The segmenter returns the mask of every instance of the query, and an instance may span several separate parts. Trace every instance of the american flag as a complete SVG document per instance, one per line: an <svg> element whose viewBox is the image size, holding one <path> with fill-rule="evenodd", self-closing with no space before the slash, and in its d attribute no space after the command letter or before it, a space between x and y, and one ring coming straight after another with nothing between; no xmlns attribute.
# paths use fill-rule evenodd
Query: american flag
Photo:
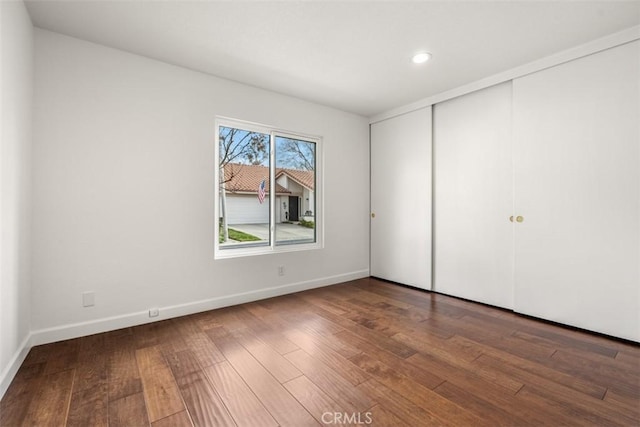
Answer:
<svg viewBox="0 0 640 427"><path fill-rule="evenodd" d="M263 179L260 184L258 190L258 199L261 205L263 203L266 195L266 184L265 179Z"/></svg>

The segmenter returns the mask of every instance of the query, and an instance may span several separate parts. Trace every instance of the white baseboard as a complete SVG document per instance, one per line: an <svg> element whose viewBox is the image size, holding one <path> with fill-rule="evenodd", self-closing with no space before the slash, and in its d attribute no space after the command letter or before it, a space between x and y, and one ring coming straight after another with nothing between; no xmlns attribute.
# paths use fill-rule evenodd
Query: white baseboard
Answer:
<svg viewBox="0 0 640 427"><path fill-rule="evenodd" d="M123 315L37 330L31 332L30 346L38 345L95 334L191 314L293 293L310 289L317 288L362 278L369 276L369 270L362 270L344 274L263 289L197 301L171 306L159 307L160 316L149 319L147 310Z"/></svg>
<svg viewBox="0 0 640 427"><path fill-rule="evenodd" d="M0 375L0 399L2 399L14 378L18 370L24 361L31 347L31 334L28 334L22 342L8 365Z"/></svg>

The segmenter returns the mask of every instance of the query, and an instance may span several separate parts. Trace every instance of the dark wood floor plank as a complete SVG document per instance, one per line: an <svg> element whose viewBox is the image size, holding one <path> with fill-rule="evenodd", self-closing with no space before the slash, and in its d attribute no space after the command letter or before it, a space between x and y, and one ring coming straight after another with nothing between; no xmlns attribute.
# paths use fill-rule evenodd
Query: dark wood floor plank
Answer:
<svg viewBox="0 0 640 427"><path fill-rule="evenodd" d="M328 300L341 307L346 311L345 316L350 313L359 315L370 318L381 319L385 319L389 321L390 325L400 328L410 327L417 322L423 321L429 319L423 310L417 309L408 304L404 304L360 289L352 286L345 286L340 288L340 292L330 291L326 291L321 294L322 298ZM392 334L391 330L388 334Z"/></svg>
<svg viewBox="0 0 640 427"><path fill-rule="evenodd" d="M525 405L512 390L506 389L488 381L477 381L472 375L468 376L462 373L446 374L447 381L433 390L439 394L463 407L471 410L485 419L492 419L499 425L543 425L548 424L550 420L556 420L560 418L557 412L535 402L529 402ZM421 354L412 356L411 362L425 363L425 357ZM434 369L442 370L442 365L437 365ZM525 386L521 385L517 392ZM503 420L498 422L499 418Z"/></svg>
<svg viewBox="0 0 640 427"><path fill-rule="evenodd" d="M535 323L531 322L527 323L514 322L515 314L508 318L504 318L483 314L473 313L471 316L476 319L480 320L482 324L491 325L508 325L517 329L513 334L515 336L539 345L545 345L551 348L570 348L576 351L582 350L586 354L592 354L604 356L612 358L617 354L617 350L611 346L606 346L586 340L550 331L549 326L543 323Z"/></svg>
<svg viewBox="0 0 640 427"><path fill-rule="evenodd" d="M479 394L471 392L448 381L446 381L434 389L436 393L450 401L455 403L461 407L465 408L480 416L483 420L488 421L493 425L524 425L534 420L520 417L512 411L508 411L496 403L496 396L487 393L483 394Z"/></svg>
<svg viewBox="0 0 640 427"><path fill-rule="evenodd" d="M276 310L267 317L264 317L265 321L272 322L278 326L282 333L289 343L293 342L292 336L300 337L299 331L304 333L307 341L312 340L317 344L330 348L344 356L348 357L358 352L351 347L345 345L334 339L332 334L343 330L342 328L316 314L310 312L303 308L298 310L299 306L295 306L296 311L293 313L280 310ZM292 344L294 348L287 348L285 352L281 352L281 354L287 354L300 348L298 342ZM265 313L264 306L260 312Z"/></svg>
<svg viewBox="0 0 640 427"><path fill-rule="evenodd" d="M282 425L295 426L317 425L316 421L304 408L258 361L223 328L213 328L206 331L210 336L234 369L239 374L278 423Z"/></svg>
<svg viewBox="0 0 640 427"><path fill-rule="evenodd" d="M238 317L238 313L242 311L242 307L234 306L216 310L211 314L211 318L207 321L212 324L212 328L215 329L222 326L229 331L246 328L248 326ZM203 326L202 330L206 332L211 328Z"/></svg>
<svg viewBox="0 0 640 427"><path fill-rule="evenodd" d="M406 329L413 329L415 325L428 319L428 316L422 311L412 307L408 308L402 308L391 305L385 302L380 302L374 303L367 300L363 300L359 298L350 298L348 301L366 312L369 311L378 315L379 317L392 319L397 326Z"/></svg>
<svg viewBox="0 0 640 427"><path fill-rule="evenodd" d="M35 363L35 357L30 364L21 366L7 391L0 402L0 426L6 426L19 425L25 418L31 402L36 398L37 392L43 379L43 374L46 362Z"/></svg>
<svg viewBox="0 0 640 427"><path fill-rule="evenodd" d="M185 410L162 419L154 422L150 425L153 427L192 427L193 425L189 413Z"/></svg>
<svg viewBox="0 0 640 427"><path fill-rule="evenodd" d="M162 333L165 328L167 328L170 321L155 322L139 325L132 328L134 339L136 349L155 346L162 344Z"/></svg>
<svg viewBox="0 0 640 427"><path fill-rule="evenodd" d="M397 372L394 368L367 354L363 353L350 359L359 367L369 373L380 383L393 390L405 398L441 419L446 418L457 425L482 425L482 419L447 399L441 396L430 389Z"/></svg>
<svg viewBox="0 0 640 427"><path fill-rule="evenodd" d="M456 304L457 300L443 295L431 293L425 293L421 291L383 282L371 278L370 284L358 284L357 286L367 291L387 297L393 300L405 303L412 307L422 309L428 317L439 315L454 318L460 318L470 313L468 306L464 304ZM476 310L485 310L484 306L478 306Z"/></svg>
<svg viewBox="0 0 640 427"><path fill-rule="evenodd" d="M372 407L375 403L365 395L357 390L349 381L342 377L326 365L312 357L302 350L287 354L285 357L289 360L309 379L333 399L353 411L360 412Z"/></svg>
<svg viewBox="0 0 640 427"><path fill-rule="evenodd" d="M437 372L449 381L464 379L468 381L474 380L496 385L515 393L522 387L523 383L499 372L481 369L472 362L482 353L467 353L467 347L458 346L456 351L456 344L451 344L448 340L443 342L437 338L426 342L416 339L412 339L403 334L398 334L393 337L415 348L420 352L406 359L411 363L420 366L428 366L433 372ZM474 357L468 358L470 354Z"/></svg>
<svg viewBox="0 0 640 427"><path fill-rule="evenodd" d="M204 372L218 393L225 405L228 409L238 426L257 427L270 427L277 426L278 424L257 397L228 362L225 361L220 363L204 368Z"/></svg>
<svg viewBox="0 0 640 427"><path fill-rule="evenodd" d="M126 396L109 402L109 427L130 426L145 426L149 425L149 421L145 404L145 400L142 392L138 393L132 394Z"/></svg>
<svg viewBox="0 0 640 427"><path fill-rule="evenodd" d="M76 414L75 405L81 403L84 399L78 400L77 397L82 395L81 391L92 390L92 392L85 393L99 406L98 402L102 399L99 395L102 390L108 390L108 359L109 353L105 346L105 334L97 334L79 338L79 346L75 379L74 379L72 404L70 410L70 417ZM106 421L106 404L104 410L104 416Z"/></svg>
<svg viewBox="0 0 640 427"><path fill-rule="evenodd" d="M621 341L611 339L584 331L561 327L543 322L531 321L531 319L520 317L513 313L504 313L507 318L505 321L515 323L519 325L518 329L547 340L575 350L583 350L592 354L599 354L604 356L615 357L616 352L625 349L634 348L638 352L638 348L630 345Z"/></svg>
<svg viewBox="0 0 640 427"><path fill-rule="evenodd" d="M67 421L75 372L74 368L66 371L60 371L44 376L40 387L34 391L36 394L30 404L22 425L65 425Z"/></svg>
<svg viewBox="0 0 640 427"><path fill-rule="evenodd" d="M298 297L310 304L340 316L344 316L347 315L354 310L354 306L349 303L344 297L345 293L345 289L341 288L328 290L324 289L319 289L304 293L298 294ZM350 291L350 298L354 297L353 293Z"/></svg>
<svg viewBox="0 0 640 427"><path fill-rule="evenodd" d="M202 371L195 371L176 378L177 383L189 413L195 425L206 426L234 426L236 425L221 399L217 394L205 375Z"/></svg>
<svg viewBox="0 0 640 427"><path fill-rule="evenodd" d="M74 392L95 387L100 384L107 384L108 378L108 355L104 353L103 354L93 355L83 358L78 362L76 370L76 376L74 386Z"/></svg>
<svg viewBox="0 0 640 427"><path fill-rule="evenodd" d="M333 420L332 415L324 415L328 413L334 414L337 413L343 414L350 413L349 409L342 406L330 397L305 376L300 376L284 384L285 388L297 399L320 424L327 424L326 420Z"/></svg>
<svg viewBox="0 0 640 427"><path fill-rule="evenodd" d="M73 392L70 405L67 425L80 427L91 426L108 426L108 404L109 406L107 385L106 381L101 381L91 388L85 388Z"/></svg>
<svg viewBox="0 0 640 427"><path fill-rule="evenodd" d="M640 367L640 345L638 348L628 349L618 351L615 357L616 360L626 364L633 368L637 368Z"/></svg>
<svg viewBox="0 0 640 427"><path fill-rule="evenodd" d="M605 395L604 401L616 408L621 412L632 418L639 420L640 425L640 403L638 399L630 397L626 395L621 394L614 390L608 389Z"/></svg>
<svg viewBox="0 0 640 427"><path fill-rule="evenodd" d="M451 360L452 364L459 360L470 362L479 356L483 352L476 346L468 345L467 343L458 341L450 338L444 338L439 334L433 334L430 327L424 324L421 324L422 329L416 329L411 331L407 331L393 335L391 338L423 353L427 353L437 355L446 360Z"/></svg>
<svg viewBox="0 0 640 427"><path fill-rule="evenodd" d="M181 396L171 371L166 362L159 347L153 347L143 348L136 350L136 358L140 375L142 381L145 400L150 422L156 421L181 411L185 409Z"/></svg>
<svg viewBox="0 0 640 427"><path fill-rule="evenodd" d="M428 388L432 389L436 387L446 380L437 374L438 371L431 371L424 370L412 363L404 363L404 359L384 350L348 331L344 331L336 335L338 338L350 343L357 348L368 355L389 366L393 366L397 372ZM359 354L350 359L357 358Z"/></svg>
<svg viewBox="0 0 640 427"><path fill-rule="evenodd" d="M61 341L52 344L47 355L47 361L44 374L49 374L71 369L76 368L78 363L78 356L80 345L80 339L73 339L71 340Z"/></svg>
<svg viewBox="0 0 640 427"><path fill-rule="evenodd" d="M434 356L418 353L407 359L410 364L418 367L423 370L437 373L448 382L455 384L485 396L492 393L503 395L514 395L524 384L508 376L493 372L489 370L481 370L478 365L469 363L451 364L446 361Z"/></svg>
<svg viewBox="0 0 640 427"><path fill-rule="evenodd" d="M248 329L234 331L232 334L235 339L252 354L254 358L260 362L279 382L284 383L303 374L296 368L285 358L261 340Z"/></svg>
<svg viewBox="0 0 640 427"><path fill-rule="evenodd" d="M313 336L306 332L295 329L286 332L287 337L296 344L309 355L323 363L354 385L360 384L371 377L354 365L344 356L325 344L326 341L319 340L317 336ZM349 356L355 356L361 352L354 350L349 352Z"/></svg>
<svg viewBox="0 0 640 427"><path fill-rule="evenodd" d="M55 343L50 343L31 347L29 350L22 365L24 367L36 364L43 364L43 370L49 356L50 350Z"/></svg>
<svg viewBox="0 0 640 427"><path fill-rule="evenodd" d="M203 331L200 325L197 320L203 315L194 315L192 316L187 316L173 320L174 327L178 330L187 347L202 368L225 360L223 355L215 345Z"/></svg>
<svg viewBox="0 0 640 427"><path fill-rule="evenodd" d="M528 395L535 394L546 394L538 398L545 397L547 403L553 401L558 403L550 406L569 406L573 407L573 412L578 413L582 413L586 419L608 418L614 420L618 417L625 419L632 419L633 414L623 408L608 404L599 397L595 397L583 394L573 389L566 386L544 378L523 370L502 360L496 359L489 356L481 356L476 363L486 366L493 366L494 369L511 374L515 378L521 379L525 385L518 395L525 389Z"/></svg>
<svg viewBox="0 0 640 427"><path fill-rule="evenodd" d="M550 389L557 389L562 391L567 394L573 395L577 398L588 396L598 399L602 399L606 391L606 389L569 376L560 372L554 371L543 366L537 366L529 361L508 359L496 353L483 355L474 361L475 365L482 369L492 370L504 374L509 375L516 380L524 384L536 385Z"/></svg>
<svg viewBox="0 0 640 427"><path fill-rule="evenodd" d="M336 315L321 308L310 304L308 304L293 309L287 314L287 318L290 322L315 332L320 335L330 335L343 331L342 321L336 323L335 319L346 320L340 316ZM304 299L300 298L299 300L304 303ZM328 314L328 316L323 316L322 313Z"/></svg>
<svg viewBox="0 0 640 427"><path fill-rule="evenodd" d="M349 331L366 339L369 341L374 342L378 346L403 358L408 357L415 353L415 350L403 344L377 332L356 323L348 319L333 314L318 308L316 310L319 315ZM334 333L342 332L339 330Z"/></svg>
<svg viewBox="0 0 640 427"><path fill-rule="evenodd" d="M418 309L413 305L394 297L398 294L398 291L392 292L386 292L381 284L382 282L373 279L365 279L365 281L359 280L348 282L342 285L341 289L355 292L351 295L356 295L362 299L380 307L407 309ZM424 316L424 310L420 310Z"/></svg>
<svg viewBox="0 0 640 427"><path fill-rule="evenodd" d="M393 413L399 418L403 420L403 425L412 426L455 426L455 422L445 419L441 419L426 410L422 407L415 404L398 393L375 380L371 379L357 386L358 390L364 393L371 399L380 405Z"/></svg>
<svg viewBox="0 0 640 427"><path fill-rule="evenodd" d="M578 340L573 340L569 343L563 340L555 340L543 337L521 330L517 330L511 335L518 339L527 341L536 345L543 346L570 353L583 358L587 358L597 363L610 364L613 362L620 362L615 359L618 351L599 345L595 345ZM579 344L574 346L573 343ZM590 350L595 349L595 351Z"/></svg>
<svg viewBox="0 0 640 427"><path fill-rule="evenodd" d="M283 324L275 319L275 315L267 319L262 319L244 306L237 313L238 318L255 334L259 335L262 340L281 355L297 350L298 348L295 344L289 341L283 334Z"/></svg>
<svg viewBox="0 0 640 427"><path fill-rule="evenodd" d="M532 361L504 353L495 348L477 343L474 344L484 352L473 363L490 368L497 372L509 375L516 380L526 384L530 383L545 384L548 386L553 386L557 385L600 399L604 396L606 388L594 383L585 380L581 378L575 377ZM452 340L461 340L473 343L465 338L455 336ZM569 389L566 393L570 393Z"/></svg>
<svg viewBox="0 0 640 427"><path fill-rule="evenodd" d="M185 350L167 355L165 355L165 359L172 372L174 377L177 378L200 370L201 368L193 353L189 350Z"/></svg>
<svg viewBox="0 0 640 427"><path fill-rule="evenodd" d="M584 425L605 426L612 425L627 426L634 425L639 420L627 417L608 406L601 401L594 399L588 401L580 399L576 400L561 393L531 385L526 385L518 394L519 397L530 396L544 403L544 407L554 408L561 412L568 417L576 417L579 413L579 418Z"/></svg>
<svg viewBox="0 0 640 427"><path fill-rule="evenodd" d="M439 327L446 325L446 329L450 331L453 335L462 336L498 349L503 352L524 358L537 361L549 358L557 349L546 345L537 345L511 335L515 331L515 327L505 328L487 328L471 316L464 316L458 319L451 318L433 317L424 323L428 325L432 322L437 322Z"/></svg>
<svg viewBox="0 0 640 427"><path fill-rule="evenodd" d="M576 354L567 352L559 349L551 358L552 359L547 366L551 366L570 375L584 379L606 387L614 388L619 392L635 398L640 399L640 376L638 371L629 368L612 360L606 363L594 361Z"/></svg>
<svg viewBox="0 0 640 427"><path fill-rule="evenodd" d="M399 418L392 412L381 405L377 405L372 408L363 414L359 414L362 416L359 419L360 425L370 423L368 424L374 425L377 427L397 427L405 424L405 422Z"/></svg>
<svg viewBox="0 0 640 427"><path fill-rule="evenodd" d="M199 330L204 331L208 329L223 326L216 314L220 310L213 310L205 312L198 313L188 317L198 326Z"/></svg>
<svg viewBox="0 0 640 427"><path fill-rule="evenodd" d="M281 316L282 312L268 309L258 302L245 305L244 308L259 320L261 323L269 325L276 332L262 331L259 333L261 337L266 337L270 346L283 355L299 349L299 347L289 339L286 333L300 325L293 323L287 316Z"/></svg>
<svg viewBox="0 0 640 427"><path fill-rule="evenodd" d="M321 334L315 328L310 328L306 325L297 325L294 329L294 331L302 332L305 336L312 340L315 344L324 348L328 348L346 358L359 354L361 351L350 344L336 338L335 334L345 331L344 330L334 333ZM287 331L287 335L290 336L289 331Z"/></svg>
<svg viewBox="0 0 640 427"><path fill-rule="evenodd" d="M109 400L113 401L129 395L136 394L142 392L142 384L135 355L135 348L133 334L124 334L112 334L108 336L108 340L109 353L107 361L107 372Z"/></svg>

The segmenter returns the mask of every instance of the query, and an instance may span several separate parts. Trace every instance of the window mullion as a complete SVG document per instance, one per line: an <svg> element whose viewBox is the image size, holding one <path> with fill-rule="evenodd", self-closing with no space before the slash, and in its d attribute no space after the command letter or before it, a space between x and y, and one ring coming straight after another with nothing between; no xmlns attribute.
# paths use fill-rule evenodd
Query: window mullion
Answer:
<svg viewBox="0 0 640 427"><path fill-rule="evenodd" d="M275 133L271 132L270 137L269 168L269 173L270 177L269 182L270 205L269 227L270 233L270 248L275 248L275 229L276 197L275 167Z"/></svg>

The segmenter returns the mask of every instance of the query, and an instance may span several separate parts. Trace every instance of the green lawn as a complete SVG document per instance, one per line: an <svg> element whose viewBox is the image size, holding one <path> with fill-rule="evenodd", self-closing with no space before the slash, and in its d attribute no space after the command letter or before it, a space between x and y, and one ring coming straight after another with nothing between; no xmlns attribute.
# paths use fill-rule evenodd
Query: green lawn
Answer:
<svg viewBox="0 0 640 427"><path fill-rule="evenodd" d="M250 234L246 233L230 228L228 230L229 239L231 240L243 242L250 241L260 241L260 238ZM219 243L223 243L223 232L220 228L220 236Z"/></svg>

